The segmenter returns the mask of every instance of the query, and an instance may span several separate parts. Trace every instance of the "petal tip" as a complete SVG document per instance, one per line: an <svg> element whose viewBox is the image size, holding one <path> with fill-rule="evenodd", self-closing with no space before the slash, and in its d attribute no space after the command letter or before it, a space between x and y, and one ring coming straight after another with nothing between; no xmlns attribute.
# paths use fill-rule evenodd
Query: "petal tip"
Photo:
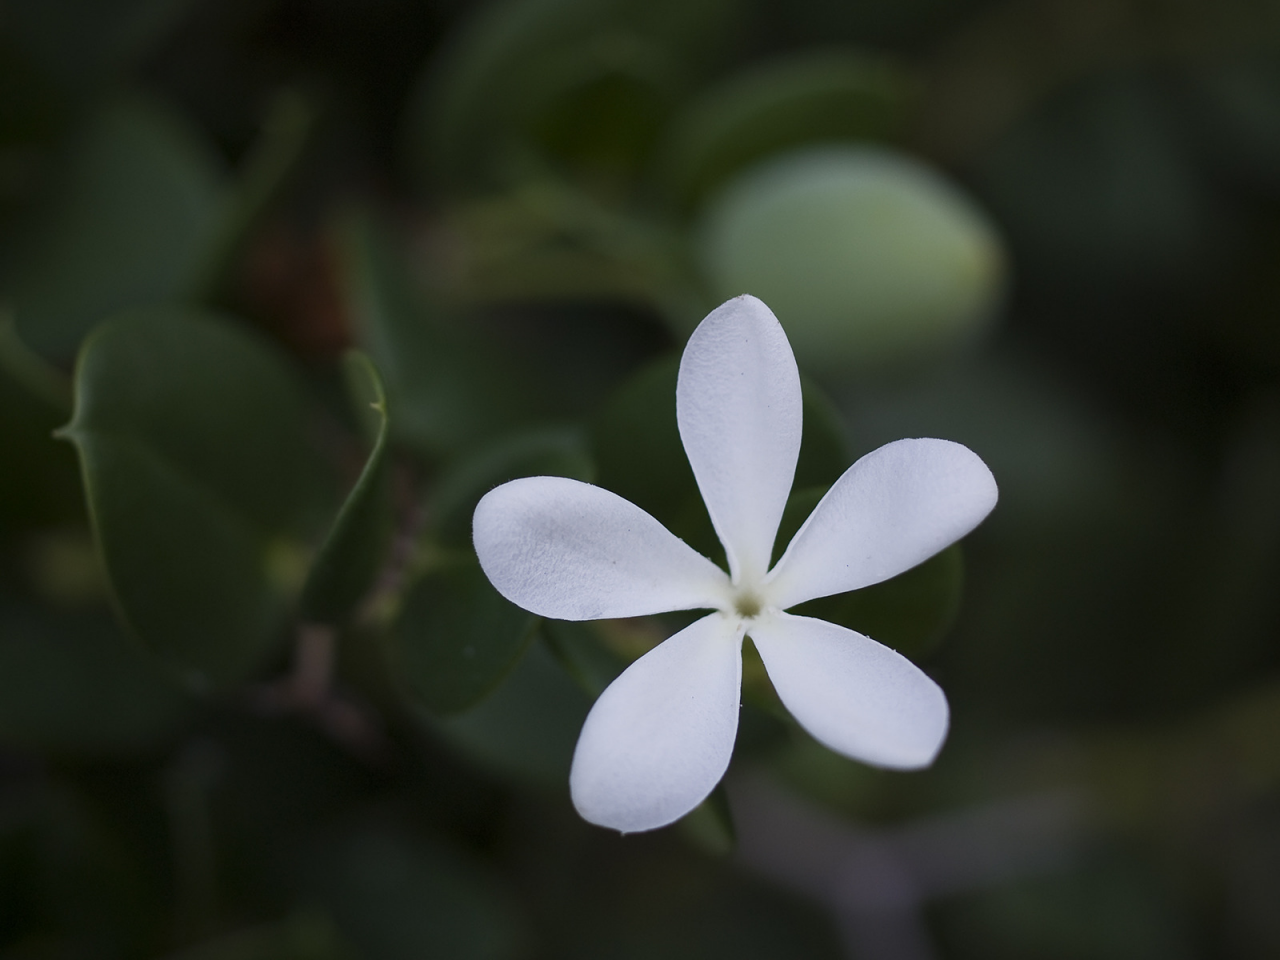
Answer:
<svg viewBox="0 0 1280 960"><path fill-rule="evenodd" d="M593 783L579 773L579 765L575 762L570 775L570 793L573 806L581 818L596 826L617 831L623 835L647 832L665 827L679 820L698 806L706 797L701 797L691 803L686 799L657 796L644 797L638 790L621 795L599 783ZM715 785L706 792L709 796Z"/></svg>

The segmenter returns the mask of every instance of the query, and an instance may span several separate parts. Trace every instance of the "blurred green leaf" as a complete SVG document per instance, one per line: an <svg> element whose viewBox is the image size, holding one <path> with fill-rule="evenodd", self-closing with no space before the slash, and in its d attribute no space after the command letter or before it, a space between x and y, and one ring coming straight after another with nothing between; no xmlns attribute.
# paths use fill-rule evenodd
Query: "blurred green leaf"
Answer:
<svg viewBox="0 0 1280 960"><path fill-rule="evenodd" d="M66 420L65 382L33 357L17 339L11 320L0 311L0 448L4 453L4 465L0 472L0 536L14 530L24 530L44 524L83 520L82 501L73 453L53 438L53 431Z"/></svg>
<svg viewBox="0 0 1280 960"><path fill-rule="evenodd" d="M975 180L1018 251L1024 280L1044 287L1052 296L1087 302L1118 290L1156 293L1166 305L1200 288L1235 252L1219 196L1199 165L1183 123L1182 107L1157 78L1136 73L1117 73L1080 82L1046 100L1006 132L975 165ZM1165 339L1179 328L1166 310L1140 311L1130 319L1151 318L1131 349L1145 354L1152 350L1151 338ZM1072 318L1075 323L1096 323L1105 329L1108 352L1117 348L1114 314L1088 308Z"/></svg>
<svg viewBox="0 0 1280 960"><path fill-rule="evenodd" d="M175 25L194 4L194 0L8 0L5 9L5 26L49 75L66 87L77 87L102 80L103 74L128 66L144 54Z"/></svg>
<svg viewBox="0 0 1280 960"><path fill-rule="evenodd" d="M175 117L155 103L135 96L117 97L93 113L69 146L65 164L50 186L47 204L35 212L27 229L12 240L0 269L0 284L11 303L23 339L37 351L59 359L70 357L91 326L120 309L166 302L179 298L198 282L213 248L223 208L223 184L217 166L205 145Z"/></svg>
<svg viewBox="0 0 1280 960"><path fill-rule="evenodd" d="M283 920L231 933L169 955L165 960L355 960L356 956L349 944L342 939L329 919L320 913L299 912Z"/></svg>
<svg viewBox="0 0 1280 960"><path fill-rule="evenodd" d="M66 121L66 105L63 93L32 56L31 52L23 48L10 31L0 37L0 95L6 108L0 115L0 150L4 150L8 168L0 171L0 218L9 213L7 204L23 200L24 187L37 180L42 150ZM29 152L23 155L24 146Z"/></svg>
<svg viewBox="0 0 1280 960"><path fill-rule="evenodd" d="M470 341L416 290L390 236L370 215L356 213L343 220L338 234L344 292L357 340L370 355L384 378L391 408L396 412L391 431L396 440L423 454L437 457L492 435L522 416L521 404L513 395L513 377L506 361Z"/></svg>
<svg viewBox="0 0 1280 960"><path fill-rule="evenodd" d="M820 386L802 373L801 380L803 395L803 427L802 440L793 483L793 491L819 485L830 485L840 477L851 462L842 415L832 400Z"/></svg>
<svg viewBox="0 0 1280 960"><path fill-rule="evenodd" d="M510 603L496 592L478 565L467 563L429 571L409 588L391 637L396 676L412 699L436 715L456 714L478 703L504 679L529 644L536 617Z"/></svg>
<svg viewBox="0 0 1280 960"><path fill-rule="evenodd" d="M817 485L794 485L783 512L773 547L770 566L776 564L800 528L829 489L829 482Z"/></svg>
<svg viewBox="0 0 1280 960"><path fill-rule="evenodd" d="M939 912L949 940L992 960L1013 960L1033 956L1047 960L1183 960L1195 955L1186 936L1185 921L1163 879L1145 865L1118 852L1108 852L1068 873L1010 882L990 891L963 897L963 914L949 903Z"/></svg>
<svg viewBox="0 0 1280 960"><path fill-rule="evenodd" d="M801 367L834 377L867 368L905 366L943 356L973 341L993 324L1004 288L1006 257L1002 239L985 212L948 179L911 156L882 148L847 144L810 147L773 158L748 169L717 193L704 209L697 228L697 256L713 292L721 298L749 292L766 301L782 321Z"/></svg>
<svg viewBox="0 0 1280 960"><path fill-rule="evenodd" d="M721 782L704 801L678 821L678 829L696 846L708 853L718 856L725 856L733 852L736 846L736 831L730 806L724 786Z"/></svg>
<svg viewBox="0 0 1280 960"><path fill-rule="evenodd" d="M682 209L690 209L731 176L768 156L808 144L848 141L881 141L891 138L902 126L912 92L911 78L904 70L883 59L846 51L804 52L751 67L709 87L688 103L673 121L665 137L658 162L659 180L668 196Z"/></svg>
<svg viewBox="0 0 1280 960"><path fill-rule="evenodd" d="M643 508L680 535L676 528L688 502L700 499L693 473L683 449L676 420L675 391L680 357L671 355L653 361L620 385L590 425L592 450L598 466L598 483Z"/></svg>
<svg viewBox="0 0 1280 960"><path fill-rule="evenodd" d="M484 189L508 185L537 171L550 159L584 162L606 170L633 169L643 157L676 99L715 60L734 4L729 0L691 4L670 0L510 0L485 8L466 25L443 56L429 64L410 103L406 119L408 157L413 173L428 184L434 178L455 189Z"/></svg>
<svg viewBox="0 0 1280 960"><path fill-rule="evenodd" d="M27 791L8 791L0 825L0 866L13 870L12 877L3 878L22 888L21 900L0 898L0 930L12 923L21 934L5 943L15 957L70 956L122 957L150 955L158 934L158 918L162 916L162 896L145 871L143 857L103 809L66 783L53 781ZM20 947L53 947L50 953L20 951ZM21 912L10 914L8 909L16 906ZM0 889L0 897L11 891Z"/></svg>
<svg viewBox="0 0 1280 960"><path fill-rule="evenodd" d="M276 211L283 191L296 171L314 134L319 112L317 105L297 89L286 87L275 94L269 103L256 139L237 170L234 181L229 184L221 218L211 251L193 288L204 300L225 297L237 276L246 248L268 216Z"/></svg>
<svg viewBox="0 0 1280 960"><path fill-rule="evenodd" d="M321 845L307 861L303 887L322 903L338 928L366 960L421 960L430 956L458 960L503 960L521 955L523 936L522 922L504 891L477 865L458 853L392 824L371 823L343 831Z"/></svg>
<svg viewBox="0 0 1280 960"><path fill-rule="evenodd" d="M793 614L816 617L846 626L912 657L924 656L931 652L954 624L959 613L963 590L963 560L959 545L952 545L924 563L889 580L850 593L809 601L790 610Z"/></svg>
<svg viewBox="0 0 1280 960"><path fill-rule="evenodd" d="M541 625L541 633L549 650L568 674L577 681L580 687L594 699L627 667L626 659L608 647L598 633L596 624L591 622L544 620Z"/></svg>
<svg viewBox="0 0 1280 960"><path fill-rule="evenodd" d="M562 793L567 790L569 768L577 738L591 704L591 699L573 680L541 642L533 642L502 684L488 697L463 715L427 723L442 737L481 766L501 776Z"/></svg>
<svg viewBox="0 0 1280 960"><path fill-rule="evenodd" d="M469 457L459 459L442 477L433 496L430 510L436 535L447 544L461 546L470 546L472 518L476 504L488 491L501 484L518 478L534 476L560 476L589 482L594 480L595 469L580 431L568 428L548 428L510 436L485 447Z"/></svg>
<svg viewBox="0 0 1280 960"><path fill-rule="evenodd" d="M389 420L386 396L381 379L371 360L363 353L352 351L343 359L351 395L359 416L366 420L371 412L375 418L373 447L356 483L349 493L314 561L302 594L301 609L304 617L316 621L337 622L345 618L368 591L385 560L394 530L389 470L387 455Z"/></svg>
<svg viewBox="0 0 1280 960"><path fill-rule="evenodd" d="M1263 54L1206 64L1191 77L1192 89L1191 105L1209 155L1227 175L1241 178L1270 198L1280 196L1280 88L1280 65L1273 55Z"/></svg>
<svg viewBox="0 0 1280 960"><path fill-rule="evenodd" d="M543 177L522 182L518 187L456 206L446 222L444 233L449 242L450 256L437 265L443 281L459 296L475 303L535 301L563 306L567 302L607 301L648 305L679 322L686 318L695 303L684 239L675 229L638 209L620 210L563 180Z"/></svg>
<svg viewBox="0 0 1280 960"><path fill-rule="evenodd" d="M34 611L0 611L0 740L11 746L60 753L99 756L128 755L153 748L175 733L191 710L191 701L153 664L145 660L107 620L91 617L40 616Z"/></svg>
<svg viewBox="0 0 1280 960"><path fill-rule="evenodd" d="M145 646L200 685L245 677L269 653L288 602L300 585L305 539L313 534L326 498L326 473L308 443L304 399L290 371L268 347L230 322L198 312L170 308L126 314L101 326L86 343L77 367L75 416L63 434L78 447L94 528L120 611Z"/></svg>

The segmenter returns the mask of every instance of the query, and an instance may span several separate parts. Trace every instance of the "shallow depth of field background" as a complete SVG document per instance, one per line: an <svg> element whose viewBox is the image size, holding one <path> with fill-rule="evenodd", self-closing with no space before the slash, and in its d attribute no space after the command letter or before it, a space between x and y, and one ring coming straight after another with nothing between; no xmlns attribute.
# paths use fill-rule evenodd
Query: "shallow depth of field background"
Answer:
<svg viewBox="0 0 1280 960"><path fill-rule="evenodd" d="M1140 960L1280 957L1280 3L1243 0L515 0L7 0L0 13L0 959L169 958L185 960L766 958ZM681 824L625 838L580 822L567 798L567 760L591 697L624 664L680 625L677 617L579 627L529 622L489 602L469 560L469 505L497 481L542 472L592 479L642 503L701 549L714 550L675 441L672 358L706 310L742 291L763 297L787 329L806 379L805 496L815 496L851 459L900 436L939 436L966 443L994 470L1002 502L960 549L833 614L898 647L939 681L952 703L953 732L933 769L902 775L834 757L789 723L751 661L738 747L725 789ZM203 611L200 571L221 561L181 531L166 540L160 504L140 496L109 530L115 608L87 516L75 446L51 433L67 422L77 351L100 321L137 313L131 350L174 317L207 316L287 372L305 477L258 492L292 539L262 561L277 606ZM177 397L162 428L216 472L287 461L279 443L252 448L208 426L240 401L200 379L224 375L218 339L169 345L160 334L131 377L80 370L80 402L151 389ZM385 510L372 581L339 612L298 591L328 523L370 451L353 345L370 355L389 391ZM276 415L267 386L234 420L257 439ZM459 637L480 645L481 674L460 668Z"/></svg>

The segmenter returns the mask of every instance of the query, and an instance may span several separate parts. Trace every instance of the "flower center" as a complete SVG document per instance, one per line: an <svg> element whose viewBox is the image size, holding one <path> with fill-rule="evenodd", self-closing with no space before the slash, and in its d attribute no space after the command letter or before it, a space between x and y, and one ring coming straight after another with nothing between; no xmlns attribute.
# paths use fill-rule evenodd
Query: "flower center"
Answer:
<svg viewBox="0 0 1280 960"><path fill-rule="evenodd" d="M763 608L763 604L759 596L750 590L746 590L737 594L734 603L736 613L744 619L750 619L758 616Z"/></svg>

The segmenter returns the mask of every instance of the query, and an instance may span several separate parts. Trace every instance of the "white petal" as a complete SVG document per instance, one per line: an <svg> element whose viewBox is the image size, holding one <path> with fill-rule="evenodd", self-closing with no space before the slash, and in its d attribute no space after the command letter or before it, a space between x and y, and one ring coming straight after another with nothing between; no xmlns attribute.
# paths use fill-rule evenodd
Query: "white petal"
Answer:
<svg viewBox="0 0 1280 960"><path fill-rule="evenodd" d="M793 539L769 578L766 595L769 603L783 609L804 601L860 588L888 579L917 565L973 530L997 503L997 489L993 475L977 455L958 443L935 439L904 439L886 445L862 457L835 482Z"/></svg>
<svg viewBox="0 0 1280 960"><path fill-rule="evenodd" d="M922 671L899 653L858 633L822 620L777 613L753 621L748 629L780 699L796 719L814 738L838 753L878 766L907 769L929 765L938 751L948 730L949 711L944 692Z"/></svg>
<svg viewBox="0 0 1280 960"><path fill-rule="evenodd" d="M717 533L726 548L731 572L736 583L758 581L766 572L779 522L792 484L801 440L802 398L797 367L787 338L772 312L756 298L743 295L727 302L708 315L690 337L681 361L677 390L677 417L682 440Z"/></svg>
<svg viewBox="0 0 1280 960"><path fill-rule="evenodd" d="M717 613L701 619L658 645L630 666L602 694L588 715L576 748L570 776L572 799L580 815L589 822L627 832L650 830L675 821L701 803L723 776L731 759L738 724L743 626L740 620Z"/></svg>
<svg viewBox="0 0 1280 960"><path fill-rule="evenodd" d="M684 609L722 607L729 588L725 573L664 528L656 519L625 499L596 486L561 477L530 477L506 483L484 495L473 514L473 540L482 568L498 592L518 606L542 616L568 620L627 617Z"/></svg>

